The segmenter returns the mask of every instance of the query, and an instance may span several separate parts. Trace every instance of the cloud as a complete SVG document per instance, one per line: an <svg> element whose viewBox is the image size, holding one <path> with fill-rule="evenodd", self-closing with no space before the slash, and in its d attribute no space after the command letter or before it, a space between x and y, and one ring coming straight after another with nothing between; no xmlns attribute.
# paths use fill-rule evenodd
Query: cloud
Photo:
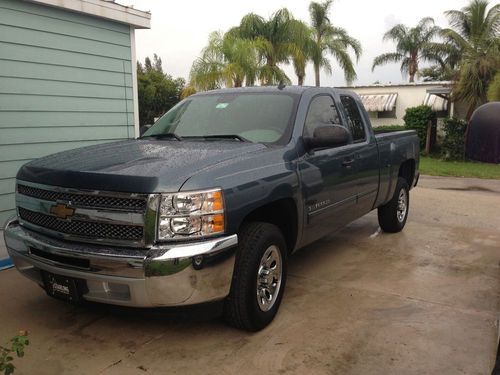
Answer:
<svg viewBox="0 0 500 375"><path fill-rule="evenodd" d="M392 13L384 17L384 25L386 30L388 30L392 28L394 26L403 22L394 15Z"/></svg>

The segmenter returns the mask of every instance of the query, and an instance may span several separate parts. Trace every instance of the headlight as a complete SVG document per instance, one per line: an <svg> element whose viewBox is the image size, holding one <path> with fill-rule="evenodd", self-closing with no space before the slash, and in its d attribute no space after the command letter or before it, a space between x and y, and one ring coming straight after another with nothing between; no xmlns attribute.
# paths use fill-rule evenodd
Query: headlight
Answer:
<svg viewBox="0 0 500 375"><path fill-rule="evenodd" d="M185 238L195 238L220 234L224 232L224 205L222 193L220 189L197 192L184 192L172 194L162 194L160 204L158 238L162 240Z"/></svg>

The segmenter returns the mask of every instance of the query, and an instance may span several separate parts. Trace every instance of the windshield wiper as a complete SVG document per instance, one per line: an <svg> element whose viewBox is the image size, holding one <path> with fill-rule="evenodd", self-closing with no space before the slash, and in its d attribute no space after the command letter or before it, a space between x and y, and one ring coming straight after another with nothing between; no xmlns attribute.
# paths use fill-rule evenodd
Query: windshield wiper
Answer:
<svg viewBox="0 0 500 375"><path fill-rule="evenodd" d="M172 132L168 133L165 133L149 135L141 137L142 138L150 138L162 139L173 138L177 140L178 141L182 141L182 137L181 137L176 134Z"/></svg>
<svg viewBox="0 0 500 375"><path fill-rule="evenodd" d="M242 142L249 142L249 140L239 135L235 134L221 134L219 135L206 135L202 136L203 138L208 139L219 139L217 138L224 139L231 139L238 140Z"/></svg>

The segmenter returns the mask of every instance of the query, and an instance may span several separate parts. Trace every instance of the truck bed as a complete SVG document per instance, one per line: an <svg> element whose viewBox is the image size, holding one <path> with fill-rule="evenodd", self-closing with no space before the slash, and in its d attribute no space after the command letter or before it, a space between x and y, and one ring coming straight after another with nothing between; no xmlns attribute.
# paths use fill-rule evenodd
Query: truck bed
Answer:
<svg viewBox="0 0 500 375"><path fill-rule="evenodd" d="M418 172L419 154L419 140L416 131L412 130L405 130L401 131L394 131L383 133L375 134L376 139L379 152L380 176L379 192L375 206L379 206L387 202L393 195L399 173L399 169L403 162L410 159L415 161L415 166L414 170Z"/></svg>

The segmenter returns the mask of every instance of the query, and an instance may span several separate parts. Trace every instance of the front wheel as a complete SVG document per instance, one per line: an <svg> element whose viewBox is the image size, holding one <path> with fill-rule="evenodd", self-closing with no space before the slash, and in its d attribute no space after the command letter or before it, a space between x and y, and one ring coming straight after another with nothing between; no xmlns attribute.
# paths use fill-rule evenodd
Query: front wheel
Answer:
<svg viewBox="0 0 500 375"><path fill-rule="evenodd" d="M235 265L230 294L225 302L224 315L227 322L235 327L251 331L258 331L268 325L273 319L278 311L285 288L287 271L287 254L285 241L279 228L272 224L261 222L251 222L244 226L239 235L239 245L236 256Z"/></svg>
<svg viewBox="0 0 500 375"><path fill-rule="evenodd" d="M395 233L401 231L404 227L408 216L409 206L409 187L407 181L403 178L399 176L394 194L391 200L383 206L378 208L378 218L379 224L383 231L386 232Z"/></svg>

